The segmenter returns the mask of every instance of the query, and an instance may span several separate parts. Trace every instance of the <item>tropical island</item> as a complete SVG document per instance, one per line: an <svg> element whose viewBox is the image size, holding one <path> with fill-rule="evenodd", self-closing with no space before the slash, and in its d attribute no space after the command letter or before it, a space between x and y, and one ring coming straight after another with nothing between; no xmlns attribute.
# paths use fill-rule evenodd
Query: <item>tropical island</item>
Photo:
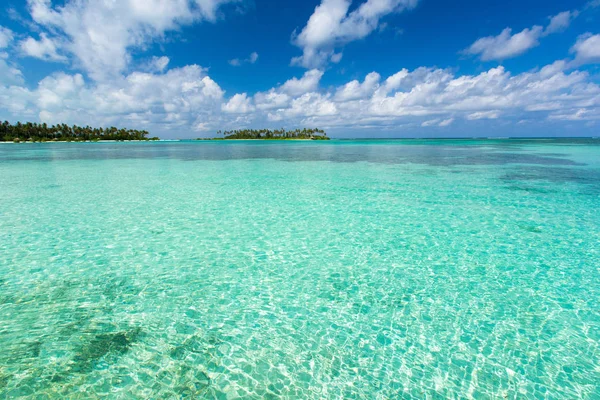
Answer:
<svg viewBox="0 0 600 400"><path fill-rule="evenodd" d="M199 140L330 140L325 131L317 128L305 128L301 129L290 130L280 129L271 130L267 129L246 129L227 131L218 131L216 134L223 137L204 139L196 139Z"/></svg>
<svg viewBox="0 0 600 400"><path fill-rule="evenodd" d="M102 141L106 140L117 141L139 141L158 140L157 137L148 138L149 132L144 130L138 130L118 128L114 127L104 128L81 127L76 125L70 126L64 124L60 124L49 126L45 123L40 124L28 122L24 123L18 122L12 126L8 121L4 121L0 126L0 141L11 142L49 142L64 141L68 142L95 141Z"/></svg>

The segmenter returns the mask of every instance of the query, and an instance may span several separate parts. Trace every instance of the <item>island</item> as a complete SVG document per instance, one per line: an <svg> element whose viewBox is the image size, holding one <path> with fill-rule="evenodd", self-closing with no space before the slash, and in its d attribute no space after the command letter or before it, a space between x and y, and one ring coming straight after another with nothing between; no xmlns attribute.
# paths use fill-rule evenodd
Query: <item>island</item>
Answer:
<svg viewBox="0 0 600 400"><path fill-rule="evenodd" d="M196 140L330 140L325 131L317 128L305 128L292 130L278 129L273 130L265 129L244 129L228 131L218 131L217 134L221 137L213 138L201 138Z"/></svg>
<svg viewBox="0 0 600 400"><path fill-rule="evenodd" d="M113 127L105 128L80 127L75 125L71 126L64 124L60 124L49 126L45 123L38 124L29 122L25 123L18 122L12 126L8 121L4 121L0 126L0 141L9 142L60 142L103 141L107 140L114 141L137 141L160 140L156 137L148 138L149 132L144 130L125 129Z"/></svg>

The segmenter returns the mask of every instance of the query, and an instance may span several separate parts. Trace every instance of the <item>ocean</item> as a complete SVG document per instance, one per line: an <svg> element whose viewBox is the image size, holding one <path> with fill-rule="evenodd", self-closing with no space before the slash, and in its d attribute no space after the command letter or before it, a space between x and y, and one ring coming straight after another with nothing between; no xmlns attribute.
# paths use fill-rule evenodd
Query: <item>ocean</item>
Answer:
<svg viewBox="0 0 600 400"><path fill-rule="evenodd" d="M44 398L387 399L557 399L600 399L600 139L470 140L198 141L197 142L0 144L0 398Z"/></svg>

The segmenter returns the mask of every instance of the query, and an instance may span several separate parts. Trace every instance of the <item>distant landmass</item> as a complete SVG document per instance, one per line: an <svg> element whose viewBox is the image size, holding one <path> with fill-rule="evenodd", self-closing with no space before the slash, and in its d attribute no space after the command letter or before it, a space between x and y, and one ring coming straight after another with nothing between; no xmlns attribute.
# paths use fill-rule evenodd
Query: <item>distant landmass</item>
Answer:
<svg viewBox="0 0 600 400"><path fill-rule="evenodd" d="M217 131L218 138L198 139L196 140L330 140L325 131L317 128L289 130L281 129L277 130L261 129L249 129L226 131Z"/></svg>
<svg viewBox="0 0 600 400"><path fill-rule="evenodd" d="M148 138L149 132L144 130L125 129L113 127L105 128L80 127L75 125L69 126L65 124L61 124L49 126L45 123L40 124L36 123L24 123L18 122L12 126L7 120L0 125L0 141L11 142L37 142L60 141L95 141L110 140L117 141L134 140L139 141L158 140L157 137Z"/></svg>

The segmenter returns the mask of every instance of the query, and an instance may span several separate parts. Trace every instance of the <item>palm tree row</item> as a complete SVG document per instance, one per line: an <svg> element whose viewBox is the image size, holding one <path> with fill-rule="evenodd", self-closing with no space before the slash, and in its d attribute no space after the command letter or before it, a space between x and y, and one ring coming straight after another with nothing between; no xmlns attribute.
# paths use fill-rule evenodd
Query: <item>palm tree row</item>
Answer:
<svg viewBox="0 0 600 400"><path fill-rule="evenodd" d="M329 140L325 131L317 128L305 128L301 129L290 130L280 129L271 130L267 129L247 129L227 131L218 131L217 134L222 135L224 139L261 139L270 140L300 139L323 140Z"/></svg>
<svg viewBox="0 0 600 400"><path fill-rule="evenodd" d="M158 140L158 138L148 138L149 132L143 130L121 129L115 127L103 128L82 127L74 125L70 126L64 124L60 124L49 126L45 123L40 124L27 122L25 123L18 122L12 126L8 121L4 121L0 126L0 141L38 141L42 142L49 141L87 141L110 140Z"/></svg>

